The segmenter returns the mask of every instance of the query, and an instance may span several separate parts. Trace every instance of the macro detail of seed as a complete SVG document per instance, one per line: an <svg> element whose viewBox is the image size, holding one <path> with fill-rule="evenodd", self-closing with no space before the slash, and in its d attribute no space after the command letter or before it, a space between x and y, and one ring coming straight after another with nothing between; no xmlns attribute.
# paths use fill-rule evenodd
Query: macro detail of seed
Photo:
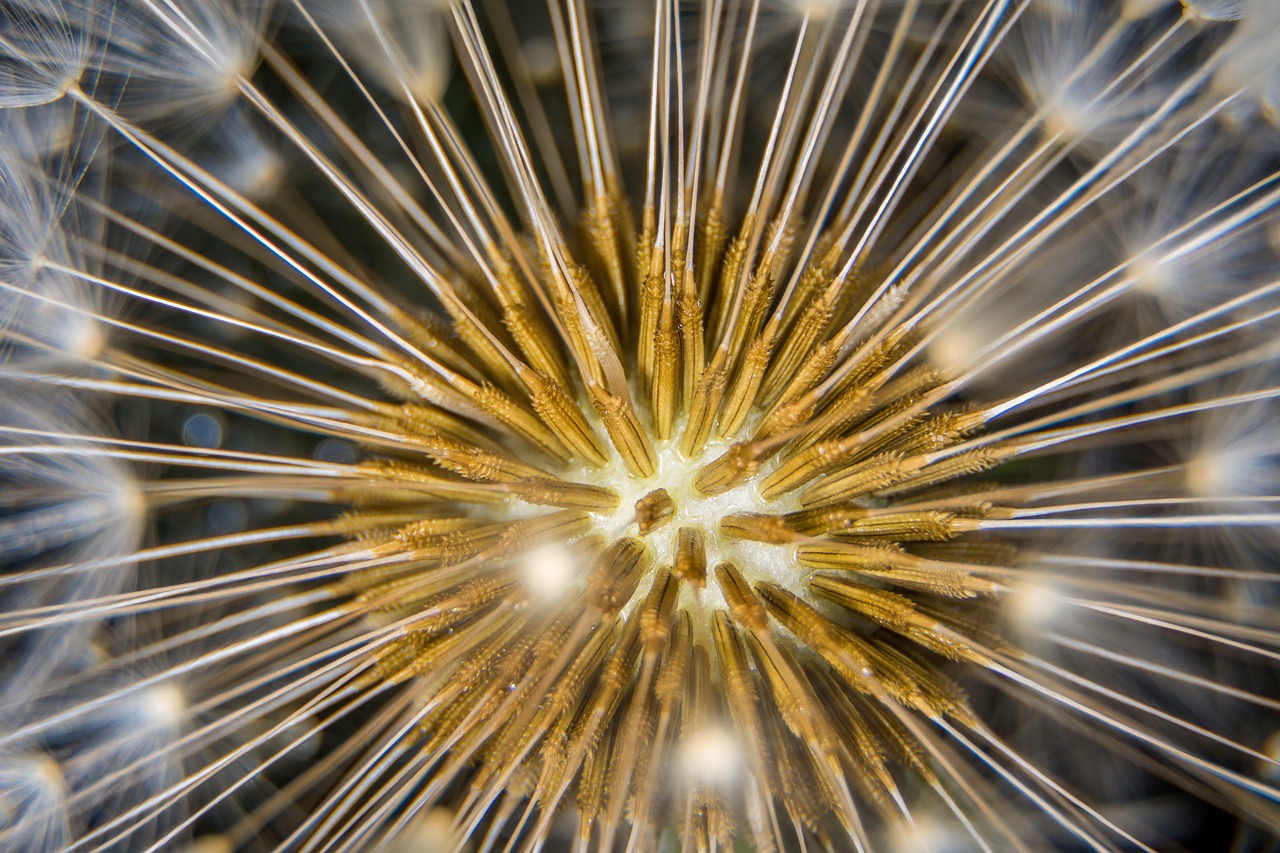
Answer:
<svg viewBox="0 0 1280 853"><path fill-rule="evenodd" d="M654 530L665 525L670 522L676 511L675 503L666 489L659 488L641 497L635 504L635 520L641 535L647 535Z"/></svg>
<svg viewBox="0 0 1280 853"><path fill-rule="evenodd" d="M708 0L607 6L582 0L0 0L0 850L59 851L800 851L1263 850L1280 835L1279 434L1280 297L1280 19L1271 0Z"/></svg>

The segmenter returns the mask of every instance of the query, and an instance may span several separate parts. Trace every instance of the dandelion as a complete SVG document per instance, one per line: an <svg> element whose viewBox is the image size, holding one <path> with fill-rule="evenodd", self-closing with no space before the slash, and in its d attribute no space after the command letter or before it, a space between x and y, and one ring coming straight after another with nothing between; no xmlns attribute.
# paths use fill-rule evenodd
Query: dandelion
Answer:
<svg viewBox="0 0 1280 853"><path fill-rule="evenodd" d="M655 3L639 7L420 0L10 0L0 7L0 479L0 847L17 850L805 850L1248 849L1280 834L1276 598L1276 317L1280 317L1276 17L1270 2L961 0Z"/></svg>

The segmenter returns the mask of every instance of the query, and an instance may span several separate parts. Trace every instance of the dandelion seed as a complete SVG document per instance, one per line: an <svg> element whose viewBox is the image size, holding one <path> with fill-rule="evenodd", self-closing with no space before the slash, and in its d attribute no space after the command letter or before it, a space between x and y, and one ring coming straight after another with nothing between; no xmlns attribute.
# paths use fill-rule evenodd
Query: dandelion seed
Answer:
<svg viewBox="0 0 1280 853"><path fill-rule="evenodd" d="M1280 829L1274 736L1280 639L1275 626L1277 213L1274 16L1268 3L850 0L843 2L654 4L621 12L569 0L534 9L502 2L19 0L0 10L0 384L8 407L0 415L0 846L20 850L809 850L1239 849Z"/></svg>

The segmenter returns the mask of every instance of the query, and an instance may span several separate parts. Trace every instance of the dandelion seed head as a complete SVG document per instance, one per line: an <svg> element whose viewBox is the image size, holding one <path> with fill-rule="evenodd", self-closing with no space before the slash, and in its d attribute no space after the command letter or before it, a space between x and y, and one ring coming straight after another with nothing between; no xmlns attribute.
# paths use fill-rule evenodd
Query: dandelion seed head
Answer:
<svg viewBox="0 0 1280 853"><path fill-rule="evenodd" d="M1250 134L1271 103L1270 14L1262 7L1170 2L827 2L604 8L574 0L537 9L499 3L155 0L67 1L0 12L0 130L16 143L0 150L1 386L18 405L0 415L0 715L0 751L56 757L63 791L7 798L21 825L0 828L0 846L179 849L185 844L341 853L370 849L1009 849L1066 844L1101 850L1195 845L1192 824L1224 813L1267 831L1279 828L1259 718L1274 707L1274 461L1277 163ZM1117 808L1142 788L1172 793L1193 817L1182 827L1151 826Z"/></svg>

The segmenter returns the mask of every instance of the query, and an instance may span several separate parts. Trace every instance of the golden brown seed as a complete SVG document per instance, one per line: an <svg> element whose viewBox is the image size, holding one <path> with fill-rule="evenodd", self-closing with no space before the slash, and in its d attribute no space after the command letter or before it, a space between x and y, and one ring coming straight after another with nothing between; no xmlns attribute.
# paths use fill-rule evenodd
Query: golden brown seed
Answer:
<svg viewBox="0 0 1280 853"><path fill-rule="evenodd" d="M760 483L760 494L766 498L773 499L802 485L814 477L849 460L849 453L858 446L859 437L853 436L819 443L808 447L786 459Z"/></svg>
<svg viewBox="0 0 1280 853"><path fill-rule="evenodd" d="M622 248L618 231L618 207L603 187L595 193L586 211L584 221L584 232L593 255L608 284L611 297L607 304L615 308L618 314L613 317L614 322L621 324L626 319L621 314L626 304L626 279L623 271Z"/></svg>
<svg viewBox="0 0 1280 853"><path fill-rule="evenodd" d="M738 285L746 258L748 248L747 239L751 226L749 214L741 225L738 235L733 238L723 256L718 287L711 302L714 321L713 326L713 340L723 339L733 302L739 290ZM712 294L700 282L700 295L705 305Z"/></svg>
<svg viewBox="0 0 1280 853"><path fill-rule="evenodd" d="M735 622L753 633L762 633L768 630L767 612L764 605L752 590L736 567L732 563L725 562L717 565L715 569L715 576L730 610L730 614Z"/></svg>
<svg viewBox="0 0 1280 853"><path fill-rule="evenodd" d="M730 365L738 364L742 359L748 341L759 327L765 309L774 289L774 276L771 270L758 269L750 278L743 294L740 312L729 342Z"/></svg>
<svg viewBox="0 0 1280 853"><path fill-rule="evenodd" d="M419 501L429 499L447 502L450 506L459 502L484 504L501 502L501 490L481 487L469 488L456 480L442 476L438 469L397 460L385 459L362 463L359 467L361 473L375 480L381 492L389 492L386 499L392 498L395 493L386 486L398 487L410 494L401 496L405 500Z"/></svg>
<svg viewBox="0 0 1280 853"><path fill-rule="evenodd" d="M501 454L488 451L445 438L440 437L427 440L425 450L428 456L441 467L470 480L494 482L508 482L525 478L550 476L544 470Z"/></svg>
<svg viewBox="0 0 1280 853"><path fill-rule="evenodd" d="M417 630L428 631L442 630L498 599L507 596L519 586L519 579L512 573L505 571L495 571L443 592L436 592L434 584L424 584L422 578L414 577L370 588L357 598L371 608L405 609L410 608L420 611Z"/></svg>
<svg viewBox="0 0 1280 853"><path fill-rule="evenodd" d="M993 539L977 539L966 537L961 540L942 543L923 543L913 546L913 552L924 558L949 562L970 563L989 566L1014 566L1024 559L1020 549L1011 543Z"/></svg>
<svg viewBox="0 0 1280 853"><path fill-rule="evenodd" d="M440 561L445 564L457 563L480 553L500 540L509 525L502 523L489 524L476 528L439 533L429 532L431 527L429 523L421 528L417 522L398 529L395 539L400 548L412 552L416 558Z"/></svg>
<svg viewBox="0 0 1280 853"><path fill-rule="evenodd" d="M939 665L939 658L933 649L915 639L890 634L882 637L878 644L879 664L885 670L896 668L900 678L910 681L919 696L916 706L926 715L951 717L969 725L975 721L964 692ZM957 657L945 655L954 661Z"/></svg>
<svg viewBox="0 0 1280 853"><path fill-rule="evenodd" d="M921 364L901 373L883 386L882 395L885 400L903 400L918 401L925 397L929 392L937 389L945 380L945 374L932 364ZM907 337L907 341L914 343L915 335Z"/></svg>
<svg viewBox="0 0 1280 853"><path fill-rule="evenodd" d="M856 572L868 570L892 571L904 560L905 554L901 548L891 545L832 542L825 542L821 544L802 544L796 550L796 559L802 566L815 569L831 569Z"/></svg>
<svg viewBox="0 0 1280 853"><path fill-rule="evenodd" d="M523 304L511 304L503 308L502 322L533 369L542 373L557 384L564 385L570 381L568 371L563 361L554 336L538 312Z"/></svg>
<svg viewBox="0 0 1280 853"><path fill-rule="evenodd" d="M380 654L372 667L354 683L361 688L372 687L386 682L397 684L431 670L451 666L461 653L474 648L483 638L482 632L474 630L461 630L436 634L419 631L412 632ZM493 632L501 633L505 630L501 624L491 623ZM507 615L508 631L512 620ZM499 614L495 618L504 618Z"/></svg>
<svg viewBox="0 0 1280 853"><path fill-rule="evenodd" d="M621 634L622 628L619 622L610 622L597 627L579 654L575 655L568 669L557 681L544 707L549 717L555 719L562 732L567 731L572 720L570 713L586 691L595 688L594 680Z"/></svg>
<svg viewBox="0 0 1280 853"><path fill-rule="evenodd" d="M895 327L882 337L881 341L860 357L855 353L853 367L846 372L843 386L848 387L853 385L866 384L870 379L895 363L913 349L920 339L919 333L911 326L904 323Z"/></svg>
<svg viewBox="0 0 1280 853"><path fill-rule="evenodd" d="M809 586L813 591L884 626L901 633L909 629L914 609L912 601L905 596L859 583L850 579L821 574L810 577Z"/></svg>
<svg viewBox="0 0 1280 853"><path fill-rule="evenodd" d="M812 485L801 494L801 502L805 507L838 500L846 500L886 489L908 480L926 464L924 458L919 456L906 458L894 453L887 453L853 465L830 474Z"/></svg>
<svg viewBox="0 0 1280 853"><path fill-rule="evenodd" d="M810 355L818 339L826 330L834 315L836 299L825 292L816 299L808 303L803 312L785 336L776 356L771 360L760 390L764 399L772 400L782 393L785 387L796 375ZM811 265L804 273L804 277L827 278L825 269ZM802 278L801 289L805 286Z"/></svg>
<svg viewBox="0 0 1280 853"><path fill-rule="evenodd" d="M840 347L835 339L822 342L806 357L793 377L779 394L774 408L797 401L827 376L838 360Z"/></svg>
<svg viewBox="0 0 1280 853"><path fill-rule="evenodd" d="M864 585L847 578L820 573L810 577L808 584L811 590L822 597L859 614L937 653L954 660L966 660L984 665L991 662L956 633L931 616L918 612L913 601L906 596Z"/></svg>
<svg viewBox="0 0 1280 853"><path fill-rule="evenodd" d="M464 389L479 408L549 455L563 463L569 461L570 455L564 445L542 423L537 417L520 406L510 397L492 385L472 383Z"/></svg>
<svg viewBox="0 0 1280 853"><path fill-rule="evenodd" d="M867 718L866 700L852 693L834 677L831 671L812 661L804 669L844 745L855 771L853 778L874 801L882 805L888 805L886 794L898 789L888 770L886 748Z"/></svg>
<svg viewBox="0 0 1280 853"><path fill-rule="evenodd" d="M387 514L364 511L355 511L343 514L333 521L317 528L316 535L327 535L330 530L335 534L352 537L391 535L406 524L412 523L423 534L452 532L481 526L483 522L476 518L447 516L443 517L423 517L424 512Z"/></svg>
<svg viewBox="0 0 1280 853"><path fill-rule="evenodd" d="M606 737L607 723L612 720L631 675L639 648L637 622L633 620L627 624L620 640L603 666L596 671L593 688L568 735L569 746L565 778L571 780L579 767L589 755L609 755L610 744ZM603 808L603 790L600 790L601 800L595 808Z"/></svg>
<svg viewBox="0 0 1280 853"><path fill-rule="evenodd" d="M484 366L486 375L494 378L506 389L518 389L519 385L514 369L502 352L485 332L483 326L494 328L497 323L483 324L458 304L446 303L445 308L453 322L453 326L456 337L470 352L471 357Z"/></svg>
<svg viewBox="0 0 1280 853"><path fill-rule="evenodd" d="M679 400L681 376L679 362L681 354L679 337L675 325L675 314L674 299L668 296L663 301L659 315L654 347L654 360L651 393L651 407L654 432L657 439L664 441L670 438Z"/></svg>
<svg viewBox="0 0 1280 853"><path fill-rule="evenodd" d="M672 616L679 591L677 580L669 568L665 567L658 570L647 595L639 610L640 632L640 639L647 653L657 652L665 645L672 632Z"/></svg>
<svg viewBox="0 0 1280 853"><path fill-rule="evenodd" d="M724 203L723 193L716 190L700 217L699 230L695 244L696 250L695 267L699 291L699 299L704 305L708 302L717 265L721 262L728 237L728 230L723 219Z"/></svg>
<svg viewBox="0 0 1280 853"><path fill-rule="evenodd" d="M729 537L772 544L785 544L796 541L802 537L789 527L784 517L757 513L738 513L722 517L719 526L721 533Z"/></svg>
<svg viewBox="0 0 1280 853"><path fill-rule="evenodd" d="M642 540L632 537L615 540L608 546L589 571L585 596L588 604L592 609L607 617L616 615L631 598L647 565L648 549Z"/></svg>
<svg viewBox="0 0 1280 853"><path fill-rule="evenodd" d="M886 538L901 542L922 541L944 541L977 529L978 523L975 519L959 517L954 513L936 510L897 512L879 512L851 521L842 531L845 535L856 537Z"/></svg>
<svg viewBox="0 0 1280 853"><path fill-rule="evenodd" d="M594 511L605 511L616 509L622 501L618 493L606 487L585 483L577 483L545 478L530 478L507 484L506 489L526 502L537 505Z"/></svg>
<svg viewBox="0 0 1280 853"><path fill-rule="evenodd" d="M685 696L685 689L691 662L693 629L691 617L688 612L681 610L676 613L670 635L670 642L664 657L662 666L655 682L654 693L659 702L668 706Z"/></svg>
<svg viewBox="0 0 1280 853"><path fill-rule="evenodd" d="M591 319L603 332L615 352L619 349L619 338L613 317L602 297L594 279L586 269L578 264L567 261L569 279L567 286L570 292L580 298L586 307ZM566 249L561 256L568 260L569 254ZM576 306L573 310L575 316L578 312Z"/></svg>
<svg viewBox="0 0 1280 853"><path fill-rule="evenodd" d="M646 391L651 387L656 357L656 345L659 320L663 305L664 283L662 271L662 253L656 250L651 258L643 258L645 271L641 279L640 311L637 344L637 362L640 374L642 391Z"/></svg>
<svg viewBox="0 0 1280 853"><path fill-rule="evenodd" d="M564 510L518 521L508 526L503 534L500 545L501 554L509 556L514 555L528 548L550 542L568 542L590 530L592 523L591 516L584 512L572 510Z"/></svg>
<svg viewBox="0 0 1280 853"><path fill-rule="evenodd" d="M808 752L796 738L786 731L784 722L775 713L765 717L769 741L776 745L773 753L774 761L771 767L773 774L771 784L781 800L793 822L816 834L820 831L826 808L829 804L819 790L819 783L814 774Z"/></svg>
<svg viewBox="0 0 1280 853"><path fill-rule="evenodd" d="M732 811L721 792L699 780L689 790L691 801L686 827L690 835L695 836L699 852L710 850L711 839L726 849L731 849L733 837L737 830ZM694 645L691 661L687 698L682 702L680 733L682 741L691 737L699 737L719 724L715 691L712 685L711 664L708 652L702 645Z"/></svg>
<svg viewBox="0 0 1280 853"><path fill-rule="evenodd" d="M1016 454L1021 449L1014 445L1010 444L975 448L977 449L966 451L926 465L924 456L916 457L921 463L912 475L884 489L885 494L892 495L925 487L960 477L986 470Z"/></svg>
<svg viewBox="0 0 1280 853"><path fill-rule="evenodd" d="M675 514L676 506L666 489L659 488L647 494L635 502L635 519L641 535L647 535L653 531L666 525Z"/></svg>
<svg viewBox="0 0 1280 853"><path fill-rule="evenodd" d="M836 241L839 235L834 229L829 228L823 230L815 243L792 298L783 307L784 323L794 325L803 310L822 297L827 291L831 290L836 267L839 263L841 250L836 250Z"/></svg>
<svg viewBox="0 0 1280 853"><path fill-rule="evenodd" d="M930 453L939 451L952 446L982 426L986 419L986 414L979 412L948 412L922 418L918 427L910 431L894 448L906 453Z"/></svg>
<svg viewBox="0 0 1280 853"><path fill-rule="evenodd" d="M737 374L728 390L724 405L719 415L717 432L724 439L737 434L753 405L776 342L776 324L771 322L766 329L754 339L748 347Z"/></svg>
<svg viewBox="0 0 1280 853"><path fill-rule="evenodd" d="M763 445L752 442L740 442L733 445L720 456L699 470L694 481L695 488L703 495L714 495L726 492L744 483L758 471L762 459L767 451Z"/></svg>
<svg viewBox="0 0 1280 853"><path fill-rule="evenodd" d="M451 413L434 406L418 403L404 403L394 404L382 403L377 406L376 413L364 416L364 422L375 428L389 433L421 437L445 436L457 441L486 442L474 425Z"/></svg>
<svg viewBox="0 0 1280 853"><path fill-rule="evenodd" d="M828 662L848 683L862 690L868 689L864 681L874 673L870 659L855 642L850 642L850 634L797 596L775 584L762 582L756 585L756 589L770 614Z"/></svg>
<svg viewBox="0 0 1280 853"><path fill-rule="evenodd" d="M640 423L633 408L628 402L597 385L588 385L593 405L600 416L615 447L632 475L644 479L651 477L656 472L657 460L646 431Z"/></svg>
<svg viewBox="0 0 1280 853"><path fill-rule="evenodd" d="M968 572L960 565L919 559L914 555L904 555L892 570L866 568L859 570L861 574L884 579L897 586L957 599L972 598L976 596L993 594L997 589L997 582L987 577Z"/></svg>
<svg viewBox="0 0 1280 853"><path fill-rule="evenodd" d="M761 422L752 439L758 441L785 436L789 436L799 430L813 414L814 404L805 399L777 404Z"/></svg>
<svg viewBox="0 0 1280 853"><path fill-rule="evenodd" d="M674 570L676 575L699 591L705 584L706 576L706 559L705 534L701 529L693 527L683 527L678 530Z"/></svg>
<svg viewBox="0 0 1280 853"><path fill-rule="evenodd" d="M717 411L724 393L728 377L727 355L723 349L718 349L698 380L688 421L681 439L680 447L685 456L693 456L700 452L710 436Z"/></svg>
<svg viewBox="0 0 1280 853"><path fill-rule="evenodd" d="M567 342L576 359L580 372L585 374L584 379L598 384L604 382L604 374L598 358L594 354L577 304L568 290L561 284L553 285L552 301L566 331Z"/></svg>
<svg viewBox="0 0 1280 853"><path fill-rule="evenodd" d="M430 353L432 358L453 370L461 372L474 371L474 366L467 356L451 344L452 334L447 325L440 317L421 313L412 313L402 308L392 307L389 313L391 318L408 340L421 350Z"/></svg>
<svg viewBox="0 0 1280 853"><path fill-rule="evenodd" d="M869 510L852 503L842 503L793 512L785 516L787 526L798 533L813 537L841 533L857 520L867 515Z"/></svg>
<svg viewBox="0 0 1280 853"><path fill-rule="evenodd" d="M681 276L682 284L678 305L678 322L680 330L681 358L681 400L685 411L691 410L699 379L705 365L703 318L702 307L699 300L692 270L685 270Z"/></svg>
<svg viewBox="0 0 1280 853"><path fill-rule="evenodd" d="M560 383L548 376L531 371L524 377L530 391L530 399L536 413L564 444L568 448L591 464L598 467L605 465L607 461L604 447L577 405Z"/></svg>
<svg viewBox="0 0 1280 853"><path fill-rule="evenodd" d="M794 451L802 450L810 445L839 435L868 415L876 411L876 385L868 383L861 385L854 385L836 394L832 400L814 417L805 426L803 438L794 443Z"/></svg>
<svg viewBox="0 0 1280 853"><path fill-rule="evenodd" d="M802 694L803 686L797 684L795 675L776 646L764 644L750 631L745 637L746 644L756 665L755 670L769 699L765 706L771 705L776 710L790 730L796 737L811 741L815 739L812 718L808 712L811 708L811 702Z"/></svg>

